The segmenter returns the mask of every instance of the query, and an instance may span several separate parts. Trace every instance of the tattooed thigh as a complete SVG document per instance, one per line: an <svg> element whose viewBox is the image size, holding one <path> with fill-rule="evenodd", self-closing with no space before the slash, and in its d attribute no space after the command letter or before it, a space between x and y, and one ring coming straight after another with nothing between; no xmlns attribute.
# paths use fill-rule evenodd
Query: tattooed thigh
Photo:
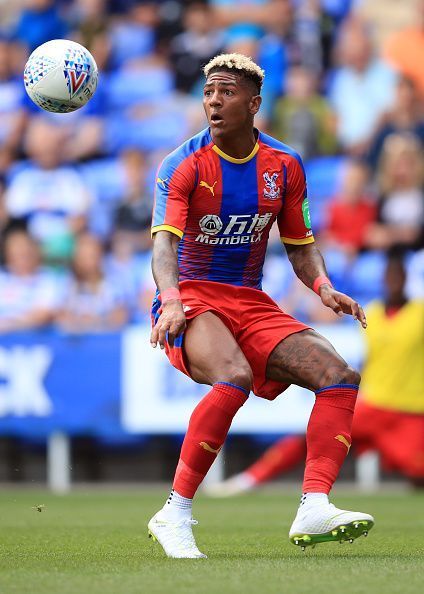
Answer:
<svg viewBox="0 0 424 594"><path fill-rule="evenodd" d="M315 391L326 386L342 383L359 384L360 376L355 370L351 369L341 356L337 352L328 340L313 330L306 330L289 336L278 344L269 356L266 371L267 378L284 383L293 383Z"/></svg>

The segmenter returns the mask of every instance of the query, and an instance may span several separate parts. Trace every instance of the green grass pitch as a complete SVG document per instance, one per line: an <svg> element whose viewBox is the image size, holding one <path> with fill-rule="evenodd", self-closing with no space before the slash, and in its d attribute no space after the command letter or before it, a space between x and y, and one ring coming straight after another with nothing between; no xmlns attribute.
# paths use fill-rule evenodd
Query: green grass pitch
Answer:
<svg viewBox="0 0 424 594"><path fill-rule="evenodd" d="M163 502L166 492L166 488L160 491L80 491L67 496L55 496L39 491L4 491L0 493L0 593L5 594L207 594L354 593L415 594L422 591L424 570L424 494L392 493L364 496L341 493L332 499L338 506L370 512L376 517L376 525L366 539L362 537L351 544L325 543L303 553L288 541L287 535L297 504L298 496L274 490L227 500L213 500L200 496L194 511L200 525L195 529L199 548L210 556L208 560L167 560L160 547L147 538L146 522Z"/></svg>

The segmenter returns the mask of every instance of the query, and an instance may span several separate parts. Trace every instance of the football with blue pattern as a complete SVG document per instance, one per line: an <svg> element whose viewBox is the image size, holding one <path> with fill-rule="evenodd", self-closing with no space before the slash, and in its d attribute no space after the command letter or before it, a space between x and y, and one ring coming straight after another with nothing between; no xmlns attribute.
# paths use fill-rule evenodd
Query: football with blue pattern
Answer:
<svg viewBox="0 0 424 594"><path fill-rule="evenodd" d="M57 39L45 43L34 50L27 61L24 72L24 82L26 91L33 102L44 110L59 113L66 113L74 111L84 106L93 95L97 87L98 77L98 69L94 58L86 48L71 40Z"/></svg>

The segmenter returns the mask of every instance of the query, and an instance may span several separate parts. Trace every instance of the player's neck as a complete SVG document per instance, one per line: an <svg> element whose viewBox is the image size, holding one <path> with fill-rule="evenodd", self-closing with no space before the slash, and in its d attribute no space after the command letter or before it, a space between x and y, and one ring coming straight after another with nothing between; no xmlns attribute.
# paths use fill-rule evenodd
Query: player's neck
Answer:
<svg viewBox="0 0 424 594"><path fill-rule="evenodd" d="M213 133L211 132L212 139L215 145L223 152L227 155L236 159L243 159L247 157L252 153L257 141L258 131L253 128L248 129L250 130L242 131L236 134L227 135L219 135L218 137L214 137Z"/></svg>
<svg viewBox="0 0 424 594"><path fill-rule="evenodd" d="M392 309L394 308L399 309L405 305L408 301L405 295L402 293L403 294L398 294L389 296L386 298L385 303L386 310Z"/></svg>

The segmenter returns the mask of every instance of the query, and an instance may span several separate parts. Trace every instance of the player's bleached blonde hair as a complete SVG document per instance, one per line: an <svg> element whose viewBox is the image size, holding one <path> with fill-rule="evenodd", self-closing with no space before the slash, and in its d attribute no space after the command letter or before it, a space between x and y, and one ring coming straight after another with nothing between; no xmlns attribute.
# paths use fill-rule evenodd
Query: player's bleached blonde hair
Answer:
<svg viewBox="0 0 424 594"><path fill-rule="evenodd" d="M265 75L264 70L259 67L251 58L242 54L234 53L229 54L221 54L211 59L206 65L203 70L206 79L212 71L218 71L221 69L229 71L234 70L246 78L254 82L258 88L259 93L261 89Z"/></svg>

